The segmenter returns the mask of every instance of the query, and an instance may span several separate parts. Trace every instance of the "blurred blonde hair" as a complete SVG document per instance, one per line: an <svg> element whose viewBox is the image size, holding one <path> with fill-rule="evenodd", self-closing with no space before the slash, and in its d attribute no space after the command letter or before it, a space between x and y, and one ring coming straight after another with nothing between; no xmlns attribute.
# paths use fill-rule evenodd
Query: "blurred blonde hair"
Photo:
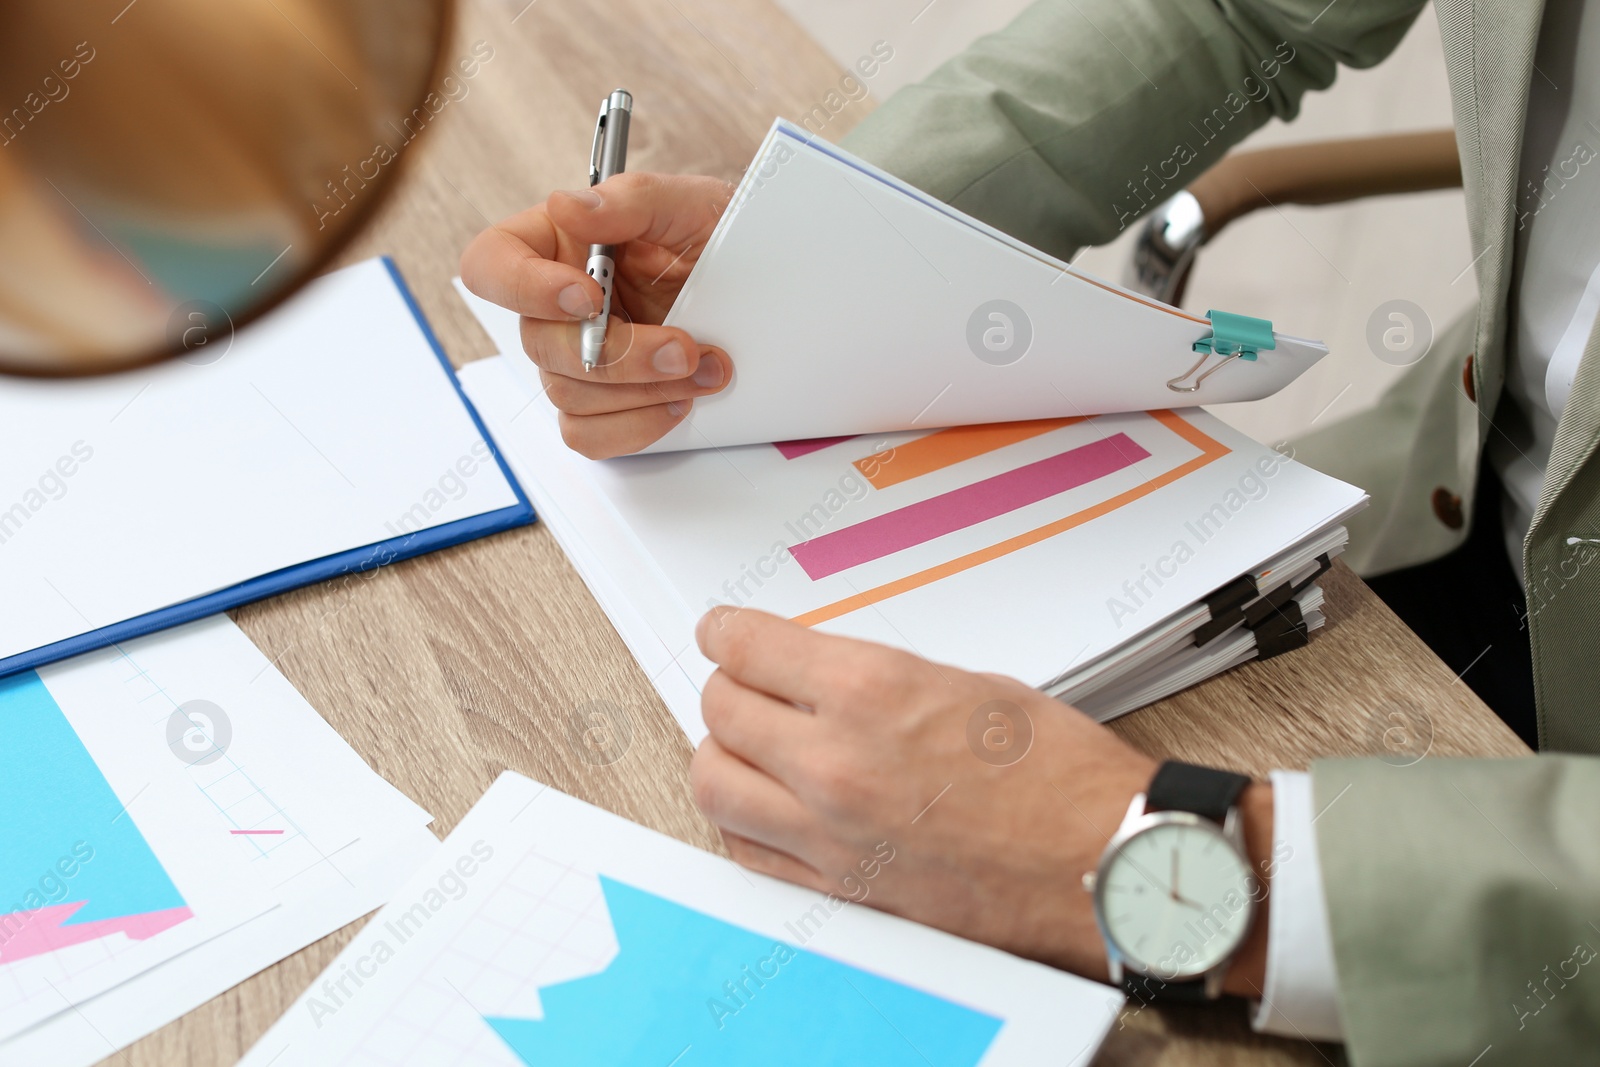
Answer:
<svg viewBox="0 0 1600 1067"><path fill-rule="evenodd" d="M318 210L344 169L372 156L378 144L402 145L406 120L428 89L451 4L443 0L54 0L6 0L0 7L0 349L9 356L66 347L105 351L119 333L158 343L173 302L136 264L117 235L133 231L179 247L295 249L273 278L298 276L368 212L348 212L330 229Z"/></svg>

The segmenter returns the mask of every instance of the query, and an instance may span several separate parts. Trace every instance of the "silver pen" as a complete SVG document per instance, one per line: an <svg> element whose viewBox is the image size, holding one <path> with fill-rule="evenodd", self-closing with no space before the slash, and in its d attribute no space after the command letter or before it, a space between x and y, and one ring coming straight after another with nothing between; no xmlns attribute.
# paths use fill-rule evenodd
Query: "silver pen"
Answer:
<svg viewBox="0 0 1600 1067"><path fill-rule="evenodd" d="M629 128L633 98L629 92L620 88L613 91L601 104L591 151L589 180L591 187L625 170ZM601 285L604 301L597 316L580 324L580 347L583 369L587 373L599 363L610 315L615 273L614 246L597 244L591 245L585 271Z"/></svg>

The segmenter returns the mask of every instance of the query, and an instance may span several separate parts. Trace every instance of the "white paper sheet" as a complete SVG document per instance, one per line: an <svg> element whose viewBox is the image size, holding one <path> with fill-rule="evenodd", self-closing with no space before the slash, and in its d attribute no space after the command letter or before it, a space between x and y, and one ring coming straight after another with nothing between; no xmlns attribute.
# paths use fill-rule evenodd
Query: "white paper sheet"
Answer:
<svg viewBox="0 0 1600 1067"><path fill-rule="evenodd" d="M91 684L54 687L31 672L0 681L0 724L6 729L0 770L0 1040L268 912L279 901L219 820L216 804L192 784L189 769L165 746L165 714L154 724L127 691L127 669L96 670Z"/></svg>
<svg viewBox="0 0 1600 1067"><path fill-rule="evenodd" d="M943 1064L1086 1064L1114 1020L1123 998L1109 988L852 903L845 898L870 899L871 877L829 898L743 869L507 771L453 831L439 854L377 915L245 1059L243 1067L462 1063L501 1067L538 1063L669 1063L691 1045L696 1062L847 1062L849 1047L866 1063L922 1063L929 1048ZM633 1043L624 1058L601 1050L614 1031ZM892 848L870 867L875 878L893 863ZM782 943L795 959L763 964ZM541 1060L530 1048L557 1042L560 1050ZM744 983L744 996L730 994L723 981ZM740 962L768 976L758 986ZM767 1050L763 1057L738 1055L750 1045ZM718 960L736 960L724 976ZM745 961L744 944L761 950Z"/></svg>
<svg viewBox="0 0 1600 1067"><path fill-rule="evenodd" d="M1165 383L1184 374L1199 360L1191 345L1212 332L1208 321L1093 278L935 200L789 123L779 121L769 134L665 321L731 354L735 377L723 392L696 401L688 417L647 451L684 449L1257 399L1275 393L1326 354L1325 345L1277 333L1276 347L1217 371L1193 393L1172 392ZM1248 316L1250 308L1220 309Z"/></svg>
<svg viewBox="0 0 1600 1067"><path fill-rule="evenodd" d="M426 862L438 853L440 842L427 827L417 824L386 837L361 838L319 866L305 870L277 888L284 903L239 927L49 1019L0 1044L0 1061L11 1067L89 1067L200 1006L262 970L382 906Z"/></svg>
<svg viewBox="0 0 1600 1067"><path fill-rule="evenodd" d="M7 380L0 384L0 604L27 606L0 614L0 659L301 563L515 504L515 497L383 262L374 259L321 278L272 315L240 332L229 349L204 366L177 360L156 368L101 378L64 381Z"/></svg>
<svg viewBox="0 0 1600 1067"><path fill-rule="evenodd" d="M208 938L191 934L188 944L162 941L195 924L186 922L150 940L140 968L128 967L95 984L57 985L63 995L36 1000L51 1017L0 1044L0 1063L55 1065L94 1062L376 907L437 847L428 813L373 772L226 616L219 616L41 668L38 675L110 780L132 791L136 782L155 781L186 821L170 827L165 808L149 808L153 787L136 794L129 809L170 871L167 837L192 845L201 868L230 873L225 892L255 906L254 916Z"/></svg>

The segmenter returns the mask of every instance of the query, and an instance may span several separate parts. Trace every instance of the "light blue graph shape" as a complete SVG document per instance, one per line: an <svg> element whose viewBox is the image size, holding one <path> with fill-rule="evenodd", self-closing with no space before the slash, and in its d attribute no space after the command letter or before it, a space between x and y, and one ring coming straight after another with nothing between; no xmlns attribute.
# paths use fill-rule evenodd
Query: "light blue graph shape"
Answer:
<svg viewBox="0 0 1600 1067"><path fill-rule="evenodd" d="M871 1064L875 1067L972 1067L981 1060L1004 1020L740 928L604 876L599 879L620 949L605 972L540 989L544 1019L489 1017L485 1021L529 1067L631 1067L642 1064L683 1067L813 1067L824 1064Z"/></svg>
<svg viewBox="0 0 1600 1067"><path fill-rule="evenodd" d="M184 899L37 673L30 671L0 680L0 916L36 907L86 901L63 925L69 926L185 907Z"/></svg>

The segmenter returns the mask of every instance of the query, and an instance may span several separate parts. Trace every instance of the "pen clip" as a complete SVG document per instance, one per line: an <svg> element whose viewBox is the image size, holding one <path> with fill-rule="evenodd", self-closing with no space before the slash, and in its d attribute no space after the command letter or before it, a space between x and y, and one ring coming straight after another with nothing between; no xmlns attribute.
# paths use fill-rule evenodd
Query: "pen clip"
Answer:
<svg viewBox="0 0 1600 1067"><path fill-rule="evenodd" d="M609 97L601 103L597 121L591 151L591 156L589 174L589 183L592 187L600 181L600 166L606 129Z"/></svg>

